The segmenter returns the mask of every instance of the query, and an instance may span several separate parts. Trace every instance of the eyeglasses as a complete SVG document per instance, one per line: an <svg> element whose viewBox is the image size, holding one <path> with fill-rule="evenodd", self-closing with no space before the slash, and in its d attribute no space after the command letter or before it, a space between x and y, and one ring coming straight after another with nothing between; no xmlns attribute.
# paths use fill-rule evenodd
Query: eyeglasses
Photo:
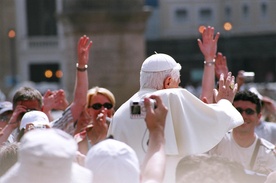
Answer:
<svg viewBox="0 0 276 183"><path fill-rule="evenodd" d="M248 115L252 115L256 113L257 112L250 108L243 109L238 107L236 109L242 114L244 112Z"/></svg>
<svg viewBox="0 0 276 183"><path fill-rule="evenodd" d="M102 108L102 106L107 109L110 109L114 106L110 103L105 103L103 104L97 103L94 104L87 107L89 108L93 108L94 110L98 110Z"/></svg>

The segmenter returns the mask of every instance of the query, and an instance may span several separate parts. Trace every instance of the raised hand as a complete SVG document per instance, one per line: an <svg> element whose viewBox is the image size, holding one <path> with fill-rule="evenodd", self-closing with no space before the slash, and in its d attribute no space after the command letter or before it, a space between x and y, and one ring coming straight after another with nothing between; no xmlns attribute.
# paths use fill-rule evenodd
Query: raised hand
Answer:
<svg viewBox="0 0 276 183"><path fill-rule="evenodd" d="M200 49L203 55L204 55L205 61L209 62L213 60L216 54L217 50L217 44L220 34L219 32L216 33L214 38L214 27L207 26L209 27L205 28L202 34L202 42L199 38L197 41Z"/></svg>
<svg viewBox="0 0 276 183"><path fill-rule="evenodd" d="M80 68L84 68L84 66L88 64L89 56L89 52L90 48L92 45L92 41L89 41L89 37L88 37L86 35L82 36L79 40L78 45L78 63Z"/></svg>
<svg viewBox="0 0 276 183"><path fill-rule="evenodd" d="M236 77L236 81L238 85L238 90L240 90L241 86L245 83L244 79L243 74L245 71L243 70L239 70L237 76Z"/></svg>
<svg viewBox="0 0 276 183"><path fill-rule="evenodd" d="M91 144L93 145L105 139L107 135L108 128L107 117L107 112L105 109L100 112L95 120L94 118L93 121L91 128L87 128L86 130L87 136L90 141Z"/></svg>
<svg viewBox="0 0 276 183"><path fill-rule="evenodd" d="M145 119L147 127L150 132L150 133L154 131L164 131L166 117L168 110L164 105L162 102L160 97L155 95L151 95L150 98L155 100L156 102L154 110L153 108L152 108L150 103L149 98L145 98L144 101L145 106L146 110L146 117Z"/></svg>
<svg viewBox="0 0 276 183"><path fill-rule="evenodd" d="M61 90L50 91L52 90L47 90L44 95L43 98L43 112L46 112L44 113L49 114L50 111L54 109L57 110L64 110L68 107L69 103L66 98L66 96L64 90L60 89Z"/></svg>
<svg viewBox="0 0 276 183"><path fill-rule="evenodd" d="M219 89L214 89L215 101L217 102L221 99L225 99L230 101L232 103L236 93L238 89L238 86L236 82L235 84L235 77L231 75L233 74L230 72L228 72L228 74L226 78L226 80L224 80L224 74L221 74L220 76L219 85Z"/></svg>
<svg viewBox="0 0 276 183"><path fill-rule="evenodd" d="M217 55L215 59L215 75L218 80L220 79L220 76L223 72L224 76L224 78L225 80L227 76L229 71L228 69L226 57L224 56L223 55L223 54L219 52L218 54L217 52Z"/></svg>
<svg viewBox="0 0 276 183"><path fill-rule="evenodd" d="M23 116L27 111L27 110L26 106L19 104L18 104L14 110L10 119L8 123L8 125L12 127L14 129L18 128L20 124L21 119Z"/></svg>

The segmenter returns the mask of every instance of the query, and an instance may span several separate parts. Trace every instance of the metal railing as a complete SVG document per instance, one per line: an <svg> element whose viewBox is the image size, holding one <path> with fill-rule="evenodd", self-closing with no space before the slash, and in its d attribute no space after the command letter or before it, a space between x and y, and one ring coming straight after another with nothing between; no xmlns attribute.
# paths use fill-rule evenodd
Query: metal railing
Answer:
<svg viewBox="0 0 276 183"><path fill-rule="evenodd" d="M39 48L57 48L58 46L58 41L57 37L29 37L28 40L28 46L30 49Z"/></svg>

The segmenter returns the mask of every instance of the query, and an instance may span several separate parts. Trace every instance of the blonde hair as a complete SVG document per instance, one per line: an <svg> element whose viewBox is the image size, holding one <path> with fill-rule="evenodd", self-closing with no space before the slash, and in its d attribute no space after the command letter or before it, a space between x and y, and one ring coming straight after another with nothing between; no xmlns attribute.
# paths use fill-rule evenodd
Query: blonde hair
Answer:
<svg viewBox="0 0 276 183"><path fill-rule="evenodd" d="M116 104L115 98L112 92L105 88L100 87L96 86L88 90L87 95L87 105L89 104L93 96L96 96L94 95L100 94L105 96L109 99L113 106L114 109L115 105L115 102Z"/></svg>

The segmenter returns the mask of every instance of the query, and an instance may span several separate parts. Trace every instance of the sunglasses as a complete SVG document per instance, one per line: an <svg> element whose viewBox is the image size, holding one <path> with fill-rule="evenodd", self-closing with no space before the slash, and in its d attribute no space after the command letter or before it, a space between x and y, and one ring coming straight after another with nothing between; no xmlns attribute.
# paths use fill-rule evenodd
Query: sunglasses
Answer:
<svg viewBox="0 0 276 183"><path fill-rule="evenodd" d="M110 103L105 103L103 104L97 103L94 104L87 107L89 108L93 108L94 110L98 110L102 108L102 106L107 109L110 109L114 106Z"/></svg>
<svg viewBox="0 0 276 183"><path fill-rule="evenodd" d="M255 110L248 108L244 109L237 107L239 108L235 108L242 114L244 112L248 115L252 115L256 113L256 111L253 111Z"/></svg>

